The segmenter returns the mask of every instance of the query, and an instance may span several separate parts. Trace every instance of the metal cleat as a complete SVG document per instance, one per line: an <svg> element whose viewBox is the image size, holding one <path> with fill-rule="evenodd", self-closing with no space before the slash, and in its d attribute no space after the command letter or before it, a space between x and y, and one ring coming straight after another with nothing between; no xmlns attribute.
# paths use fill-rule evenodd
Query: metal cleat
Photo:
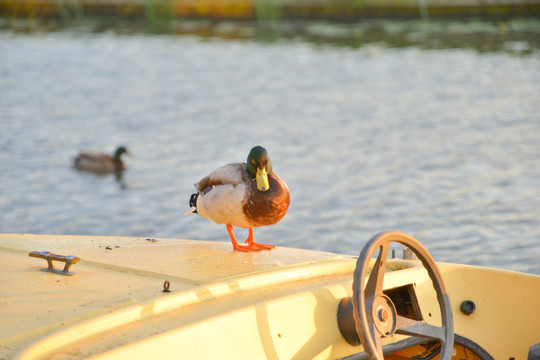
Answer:
<svg viewBox="0 0 540 360"><path fill-rule="evenodd" d="M73 264L77 263L80 259L79 257L71 255L65 256L52 253L48 251L33 251L29 253L30 258L31 257L41 258L47 260L48 266L47 268L42 268L39 270L62 275L72 276L76 274L76 272L70 272L69 270ZM53 261L60 261L65 263L63 270L57 269L54 266Z"/></svg>

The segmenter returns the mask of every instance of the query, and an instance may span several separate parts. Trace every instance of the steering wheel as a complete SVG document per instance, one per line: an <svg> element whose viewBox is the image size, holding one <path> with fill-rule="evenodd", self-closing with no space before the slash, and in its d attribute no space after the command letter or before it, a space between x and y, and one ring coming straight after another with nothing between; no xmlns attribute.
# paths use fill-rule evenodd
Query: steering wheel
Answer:
<svg viewBox="0 0 540 360"><path fill-rule="evenodd" d="M402 232L391 231L377 234L369 240L360 253L354 274L352 303L354 320L357 333L367 355L373 360L384 360L381 342L381 338L393 335L393 333L438 340L442 343L440 354L440 360L450 360L452 355L454 339L454 329L452 309L448 293L437 265L432 257L428 252L416 239ZM383 293L383 281L385 273L389 247L392 242L397 242L407 247L414 252L427 271L437 295L442 321L442 326L435 326L398 315L391 299ZM378 248L379 253L365 287L364 284L370 260Z"/></svg>

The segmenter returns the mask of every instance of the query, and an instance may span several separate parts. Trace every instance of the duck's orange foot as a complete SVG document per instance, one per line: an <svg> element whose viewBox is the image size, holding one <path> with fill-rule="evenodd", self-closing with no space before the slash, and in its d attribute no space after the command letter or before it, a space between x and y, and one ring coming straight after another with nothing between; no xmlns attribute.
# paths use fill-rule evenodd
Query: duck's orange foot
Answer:
<svg viewBox="0 0 540 360"><path fill-rule="evenodd" d="M275 248L275 246L273 245L255 243L253 240L254 239L253 228L249 228L249 233L248 237L245 242L248 245L241 245L237 242L233 232L233 227L231 224L227 224L227 229L231 239L231 241L235 250L246 252L268 250Z"/></svg>
<svg viewBox="0 0 540 360"><path fill-rule="evenodd" d="M264 244L256 243L252 241L250 242L248 238L245 242L248 243L248 246L258 248L261 250L271 250L276 247L273 245L268 244Z"/></svg>
<svg viewBox="0 0 540 360"><path fill-rule="evenodd" d="M244 252L260 252L262 249L258 247L254 246L246 245L233 244L233 248L236 250Z"/></svg>

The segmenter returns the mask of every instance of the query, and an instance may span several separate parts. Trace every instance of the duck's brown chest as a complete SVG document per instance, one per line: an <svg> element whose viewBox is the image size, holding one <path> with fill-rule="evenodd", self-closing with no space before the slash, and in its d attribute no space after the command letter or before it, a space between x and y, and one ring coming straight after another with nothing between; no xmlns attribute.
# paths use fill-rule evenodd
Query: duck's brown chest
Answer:
<svg viewBox="0 0 540 360"><path fill-rule="evenodd" d="M269 189L264 192L258 190L255 181L251 181L250 186L246 188L247 193L243 205L243 211L248 221L255 227L275 224L283 218L287 211L290 203L290 194L287 185L273 172L269 178Z"/></svg>

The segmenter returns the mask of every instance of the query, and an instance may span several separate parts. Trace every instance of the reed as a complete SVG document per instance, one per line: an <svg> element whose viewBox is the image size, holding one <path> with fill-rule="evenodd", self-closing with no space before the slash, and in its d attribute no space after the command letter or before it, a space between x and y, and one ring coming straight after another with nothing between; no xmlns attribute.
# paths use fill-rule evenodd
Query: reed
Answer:
<svg viewBox="0 0 540 360"><path fill-rule="evenodd" d="M278 21L282 19L281 0L254 0L255 12L255 16L257 21Z"/></svg>
<svg viewBox="0 0 540 360"><path fill-rule="evenodd" d="M171 23L176 17L174 12L173 1L171 0L144 0L144 14L146 22L147 29L152 32L160 32L165 31L169 29Z"/></svg>
<svg viewBox="0 0 540 360"><path fill-rule="evenodd" d="M54 5L56 10L58 14L64 21L77 20L81 20L85 18L85 14L83 4L81 0L54 0Z"/></svg>

